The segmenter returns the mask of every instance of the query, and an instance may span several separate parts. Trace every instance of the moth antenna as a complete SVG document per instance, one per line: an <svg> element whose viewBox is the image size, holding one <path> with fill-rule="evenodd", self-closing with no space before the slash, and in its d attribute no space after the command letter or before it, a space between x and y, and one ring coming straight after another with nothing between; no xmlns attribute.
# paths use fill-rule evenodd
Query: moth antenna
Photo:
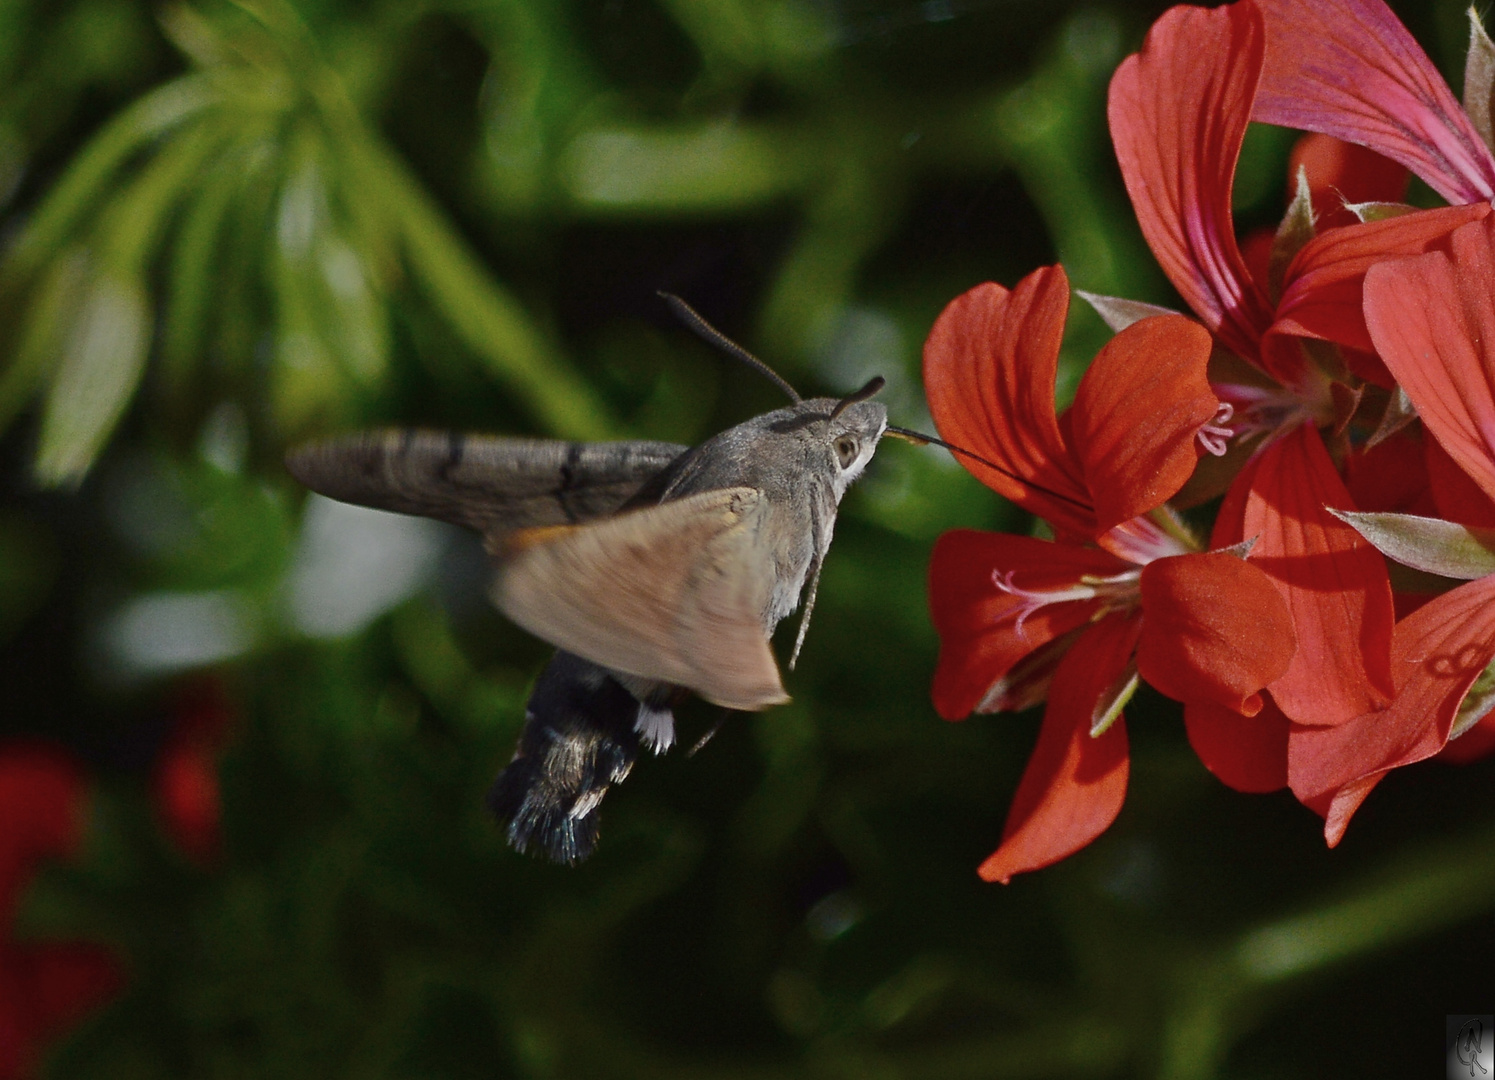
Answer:
<svg viewBox="0 0 1495 1080"><path fill-rule="evenodd" d="M844 409L853 404L870 399L883 389L887 381L881 376L874 376L859 390L841 399L832 410L830 419L835 420Z"/></svg>
<svg viewBox="0 0 1495 1080"><path fill-rule="evenodd" d="M765 363L716 329L679 296L659 290L658 295L670 306L677 318L700 337L723 352L745 364L771 381L788 396L793 403L798 404L803 400L790 384Z"/></svg>
<svg viewBox="0 0 1495 1080"><path fill-rule="evenodd" d="M1094 510L1090 505L1018 476L1008 469L998 465L975 453L936 437L888 424L883 433L920 445L937 445L953 453L967 457L1027 487L1069 504L1088 511Z"/></svg>
<svg viewBox="0 0 1495 1080"><path fill-rule="evenodd" d="M803 613L800 622L795 643L788 665L790 672L795 669L806 635L815 603L818 590L818 585L822 564L821 560L817 558L810 580L810 584Z"/></svg>

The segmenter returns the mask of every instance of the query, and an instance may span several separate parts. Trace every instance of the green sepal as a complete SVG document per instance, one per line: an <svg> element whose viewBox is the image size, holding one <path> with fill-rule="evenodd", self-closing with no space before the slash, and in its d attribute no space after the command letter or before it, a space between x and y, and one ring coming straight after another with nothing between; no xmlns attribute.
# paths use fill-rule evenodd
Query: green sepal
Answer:
<svg viewBox="0 0 1495 1080"><path fill-rule="evenodd" d="M1495 92L1495 47L1482 25L1476 9L1472 6L1467 11L1470 24L1470 41L1466 59L1463 104L1471 122L1487 147L1495 148L1495 133L1492 129L1492 96Z"/></svg>
<svg viewBox="0 0 1495 1080"><path fill-rule="evenodd" d="M1495 573L1495 529L1470 527L1439 519L1393 513L1369 513L1342 511L1330 508L1329 512L1353 527L1368 541L1386 556L1412 568L1448 578L1472 580Z"/></svg>

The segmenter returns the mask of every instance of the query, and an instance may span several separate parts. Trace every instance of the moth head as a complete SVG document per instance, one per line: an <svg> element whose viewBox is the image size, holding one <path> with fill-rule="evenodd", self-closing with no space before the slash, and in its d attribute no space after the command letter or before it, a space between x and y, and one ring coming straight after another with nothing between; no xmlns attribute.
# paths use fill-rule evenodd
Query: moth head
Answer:
<svg viewBox="0 0 1495 1080"><path fill-rule="evenodd" d="M878 375L858 391L836 402L830 411L827 423L827 434L833 458L833 484L838 498L860 474L870 460L887 425L887 413L885 405L869 400L885 385L885 380Z"/></svg>

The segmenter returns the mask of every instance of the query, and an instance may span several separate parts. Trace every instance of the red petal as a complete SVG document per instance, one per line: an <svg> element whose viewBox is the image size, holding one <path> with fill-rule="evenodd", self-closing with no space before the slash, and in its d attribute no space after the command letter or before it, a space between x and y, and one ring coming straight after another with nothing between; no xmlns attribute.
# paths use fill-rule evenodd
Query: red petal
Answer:
<svg viewBox="0 0 1495 1080"><path fill-rule="evenodd" d="M1261 453L1250 458L1231 483L1217 512L1210 539L1210 549L1221 549L1231 547L1245 540L1244 525L1245 512L1261 461Z"/></svg>
<svg viewBox="0 0 1495 1080"><path fill-rule="evenodd" d="M1495 579L1494 575L1464 585L1434 599L1397 625L1393 647L1394 669L1398 677L1397 694L1390 706L1334 728L1295 728L1289 741L1289 780L1299 800L1326 818L1326 840L1335 846L1355 809L1387 771L1428 758L1443 748L1458 709L1471 685L1495 656Z"/></svg>
<svg viewBox="0 0 1495 1080"><path fill-rule="evenodd" d="M1360 511L1407 513L1422 516L1439 516L1429 498L1429 469L1424 462L1424 442L1404 430L1374 446L1347 454L1345 483L1354 503ZM1462 478L1462 471L1452 468Z"/></svg>
<svg viewBox="0 0 1495 1080"><path fill-rule="evenodd" d="M1315 428L1304 424L1262 451L1244 512L1243 535L1259 537L1250 561L1273 579L1291 611L1298 649L1285 675L1270 686L1277 705L1298 724L1336 725L1382 706L1392 693L1389 652L1394 617L1389 581L1383 557L1352 528L1331 515L1326 508L1355 509Z"/></svg>
<svg viewBox="0 0 1495 1080"><path fill-rule="evenodd" d="M1103 551L1026 537L958 529L941 535L932 552L929 588L932 620L943 644L931 691L937 712L946 719L960 719L983 704L997 683L1021 660L1067 632L1087 624L1099 607L1099 601L1054 603L1035 610L1016 627L1027 602L996 587L993 575L1013 571L1017 586L1029 590L1057 590L1076 584L1083 575L1111 576L1133 567Z"/></svg>
<svg viewBox="0 0 1495 1080"><path fill-rule="evenodd" d="M1097 738L1090 735L1092 715L1100 696L1121 676L1136 643L1140 619L1113 613L1085 632L1070 650L1057 670L1038 741L1024 773L1005 824L1002 845L977 869L983 880L1007 882L1013 874L1039 869L1074 853L1100 835L1114 820L1124 802L1129 766L1124 720L1119 718Z"/></svg>
<svg viewBox="0 0 1495 1080"><path fill-rule="evenodd" d="M1366 352L1376 349L1365 324L1363 288L1366 272L1378 262L1414 256L1446 244L1453 231L1490 213L1488 203L1422 211L1323 233L1304 246L1287 269L1284 292L1271 333L1321 339Z"/></svg>
<svg viewBox="0 0 1495 1080"><path fill-rule="evenodd" d="M1306 173L1318 230L1358 224L1359 218L1344 205L1371 202L1403 202L1410 178L1405 167L1371 150L1320 133L1308 133L1298 139L1289 157L1288 175L1290 188L1294 189L1300 168Z"/></svg>
<svg viewBox="0 0 1495 1080"><path fill-rule="evenodd" d="M1137 651L1137 669L1144 680L1166 695L1184 703L1207 702L1252 715L1262 708L1258 692L1279 678L1287 669L1294 653L1294 631L1287 607L1270 578L1257 567L1231 554L1209 553L1162 558L1148 564L1141 573L1143 628Z"/></svg>
<svg viewBox="0 0 1495 1080"><path fill-rule="evenodd" d="M1495 503L1451 457L1435 438L1427 436L1423 442L1420 464L1425 465L1426 484L1430 491L1433 509L1422 511L1425 516L1435 516L1469 526L1488 527L1495 526Z"/></svg>
<svg viewBox="0 0 1495 1080"><path fill-rule="evenodd" d="M1182 316L1159 316L1137 321L1115 335L1095 358L1080 383L1069 418L1072 444L1082 464L1087 486L1096 508L1097 532L1103 532L1159 506L1179 490L1192 473L1200 455L1197 433L1215 414L1219 404L1205 374L1213 340L1204 328Z"/></svg>
<svg viewBox="0 0 1495 1080"><path fill-rule="evenodd" d="M1495 192L1495 161L1427 55L1381 0L1254 0L1265 18L1267 38L1266 61L1252 116L1256 121L1329 134L1367 147L1406 166L1452 203L1487 201Z"/></svg>
<svg viewBox="0 0 1495 1080"><path fill-rule="evenodd" d="M1370 333L1385 363L1414 403L1423 422L1458 464L1490 495L1495 498L1495 388L1495 303L1490 302L1495 293L1495 220L1488 218L1455 231L1451 239L1452 255L1437 252L1374 267L1365 278L1365 313Z"/></svg>
<svg viewBox="0 0 1495 1080"><path fill-rule="evenodd" d="M1256 229L1246 235L1240 242L1242 258L1248 274L1254 281L1263 282L1270 280L1272 249L1275 243L1275 229L1265 227Z"/></svg>
<svg viewBox="0 0 1495 1080"><path fill-rule="evenodd" d="M1109 125L1121 170L1144 236L1163 269L1186 302L1226 347L1254 363L1261 334L1271 322L1271 309L1260 286L1249 275L1235 239L1231 205L1233 177L1262 62L1263 34L1259 15L1249 3L1208 10L1181 6L1166 11L1149 32L1141 52L1125 59L1111 80L1108 104Z"/></svg>
<svg viewBox="0 0 1495 1080"><path fill-rule="evenodd" d="M975 452L1008 471L1010 476L959 456L960 463L986 485L1071 535L1090 536L1095 530L1079 468L1061 434L1055 413L1054 390L1059 350L1069 299L1068 281L1058 266L1035 270L1010 291L991 282L975 287L951 302L939 316L925 344L923 371L927 401L938 431L945 440Z"/></svg>
<svg viewBox="0 0 1495 1080"><path fill-rule="evenodd" d="M1268 793L1288 786L1287 763L1289 722L1267 695L1260 712L1250 718L1213 704L1191 703L1185 706L1184 717L1190 745L1207 768L1219 779L1234 790L1251 793Z"/></svg>

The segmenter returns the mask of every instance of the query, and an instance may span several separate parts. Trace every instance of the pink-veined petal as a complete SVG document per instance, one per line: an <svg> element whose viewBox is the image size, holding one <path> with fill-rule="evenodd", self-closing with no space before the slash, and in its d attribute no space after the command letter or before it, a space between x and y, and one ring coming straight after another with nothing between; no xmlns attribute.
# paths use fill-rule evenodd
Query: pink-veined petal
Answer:
<svg viewBox="0 0 1495 1080"><path fill-rule="evenodd" d="M1121 170L1142 231L1158 262L1190 307L1227 348L1255 363L1261 335L1271 323L1270 307L1261 286L1251 278L1237 245L1231 209L1233 178L1261 67L1264 38L1259 14L1247 3L1212 9L1178 6L1165 13L1150 30L1141 51L1123 61L1111 80L1108 102L1109 125Z"/></svg>
<svg viewBox="0 0 1495 1080"><path fill-rule="evenodd" d="M1061 266L1035 270L1010 291L991 282L979 285L953 300L939 316L925 343L923 370L927 402L939 433L947 441L973 451L1014 475L1006 475L960 455L957 460L983 483L1069 534L1088 537L1094 530L1088 495L1080 478L1080 470L1060 432L1055 410L1054 391L1058 356L1069 300L1068 282Z"/></svg>
<svg viewBox="0 0 1495 1080"><path fill-rule="evenodd" d="M1495 194L1495 161L1442 77L1412 36L1381 0L1253 0L1265 18L1267 38L1266 60L1252 118L1260 122L1327 134L1368 147L1406 166L1451 203L1485 201Z"/></svg>
<svg viewBox="0 0 1495 1080"><path fill-rule="evenodd" d="M1250 561L1272 578L1290 609L1298 648L1286 673L1269 687L1278 705L1289 718L1300 724L1334 725L1385 705L1392 692L1389 653L1394 616L1388 575L1383 557L1357 532L1325 509L1355 510L1316 429L1302 425L1260 453L1243 516L1243 535L1258 537Z"/></svg>
<svg viewBox="0 0 1495 1080"><path fill-rule="evenodd" d="M1084 469L1085 480L1096 509L1097 531L1102 532L1156 508L1177 492L1192 473L1201 451L1196 434L1215 414L1219 405L1205 374L1213 340L1203 327L1181 315L1146 318L1115 334L1096 357L1080 382L1069 418L1071 444Z"/></svg>
<svg viewBox="0 0 1495 1080"><path fill-rule="evenodd" d="M1038 741L1020 782L1005 824L1002 845L977 869L983 880L1007 882L1012 875L1048 866L1088 845L1113 822L1124 801L1129 768L1128 747L1123 718L1118 717L1100 736L1090 736L1092 714L1100 698L1124 672L1141 627L1139 617L1112 614L1081 634L1056 671Z"/></svg>
<svg viewBox="0 0 1495 1080"><path fill-rule="evenodd" d="M1495 575L1467 583L1428 602L1397 625L1392 651L1398 691L1389 707L1360 716L1349 723L1330 728L1294 728L1289 741L1289 780L1296 797L1326 819L1325 835L1330 847L1338 843L1351 816L1378 781L1390 770L1428 758L1442 750L1460 705L1474 682L1495 656Z"/></svg>
<svg viewBox="0 0 1495 1080"><path fill-rule="evenodd" d="M1185 706L1184 719L1190 744L1201 761L1217 778L1234 790L1250 793L1265 793L1279 790L1288 785L1287 758L1290 723L1267 694L1262 708L1256 715L1248 717L1214 704L1192 703Z"/></svg>
<svg viewBox="0 0 1495 1080"><path fill-rule="evenodd" d="M983 704L999 680L1024 658L1066 633L1089 622L1102 604L1098 600L1052 603L1033 609L1029 600L1002 589L997 582L1009 574L1016 587L1030 593L1054 592L1077 584L1082 576L1108 577L1136 568L1103 551L1028 537L971 530L953 530L940 536L931 555L929 590L932 620L941 640L940 656L931 691L936 709L946 719L961 719Z"/></svg>
<svg viewBox="0 0 1495 1080"><path fill-rule="evenodd" d="M1436 251L1411 259L1376 265L1365 277L1365 315L1370 334L1384 362L1416 406L1420 418L1445 449L1488 495L1495 497L1495 351L1495 221L1489 217L1458 229L1451 238L1451 255Z"/></svg>
<svg viewBox="0 0 1495 1080"><path fill-rule="evenodd" d="M1140 583L1144 621L1137 651L1138 672L1152 687L1182 703L1207 702L1249 715L1262 709L1260 691L1284 674L1295 652L1294 630L1288 609L1272 580L1254 565L1231 554L1217 552L1176 556L1155 560L1143 568Z"/></svg>

